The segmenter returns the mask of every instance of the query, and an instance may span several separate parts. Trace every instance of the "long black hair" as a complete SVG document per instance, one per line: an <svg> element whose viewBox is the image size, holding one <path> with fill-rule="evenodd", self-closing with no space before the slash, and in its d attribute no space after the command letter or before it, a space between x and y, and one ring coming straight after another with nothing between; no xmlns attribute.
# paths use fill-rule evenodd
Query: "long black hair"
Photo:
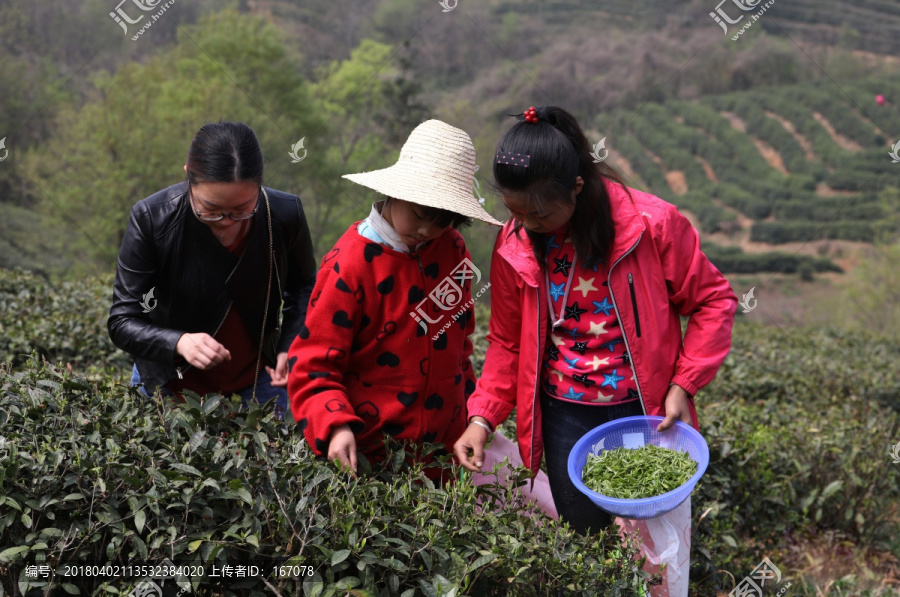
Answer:
<svg viewBox="0 0 900 597"><path fill-rule="evenodd" d="M195 135L188 152L186 178L190 184L213 182L252 182L262 186L264 162L260 144L253 130L245 123L225 122L205 124Z"/></svg>
<svg viewBox="0 0 900 597"><path fill-rule="evenodd" d="M547 212L559 204L569 204L578 175L584 180L583 188L575 198L575 210L568 225L577 254L589 266L608 260L614 242L614 229L609 196L604 183L607 179L623 185L622 178L616 170L604 162L595 163L591 155L592 147L574 116L562 108L553 106L536 107L538 123L521 121L511 127L499 143L498 151L530 155L529 167L498 163L494 160L493 171L495 183L499 190L522 193L526 200L528 211ZM543 235L524 229L533 244L535 255L542 268L546 267L546 243L541 241ZM518 235L524 227L518 220L512 230Z"/></svg>

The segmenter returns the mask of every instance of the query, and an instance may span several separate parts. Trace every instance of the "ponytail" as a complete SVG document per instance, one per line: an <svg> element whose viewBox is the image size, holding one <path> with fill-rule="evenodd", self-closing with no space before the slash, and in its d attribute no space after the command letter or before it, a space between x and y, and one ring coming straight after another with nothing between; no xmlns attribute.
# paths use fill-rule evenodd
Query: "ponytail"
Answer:
<svg viewBox="0 0 900 597"><path fill-rule="evenodd" d="M499 190L524 194L529 211L544 212L555 209L558 204L568 204L578 176L584 181L581 191L575 198L575 209L569 224L569 230L577 253L586 266L593 266L600 262L608 261L614 241L614 229L609 195L606 189L605 179L624 185L618 172L605 162L595 163L591 155L592 148L576 119L564 109L553 106L541 106L536 109L537 122L519 121L505 134L498 146L498 151L530 155L528 168L517 165L495 163L493 167L495 183ZM546 245L541 235L524 229L532 243L535 255L542 268L546 266ZM524 226L517 221L512 232L518 235Z"/></svg>

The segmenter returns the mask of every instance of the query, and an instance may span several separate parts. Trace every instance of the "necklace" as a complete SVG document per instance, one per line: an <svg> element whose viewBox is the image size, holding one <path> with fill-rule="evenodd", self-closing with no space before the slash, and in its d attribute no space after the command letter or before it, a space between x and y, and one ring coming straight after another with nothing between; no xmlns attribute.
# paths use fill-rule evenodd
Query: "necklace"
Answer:
<svg viewBox="0 0 900 597"><path fill-rule="evenodd" d="M563 273L568 269L568 278L564 288L563 299L559 311L558 318L553 310L553 295L549 278L549 264L545 270L545 283L547 288L548 300L548 307L553 329L555 329L561 326L565 321L564 316L565 310L575 271L575 265L577 261L577 253L573 253L573 258L570 265L564 255L562 262L557 261L557 268L560 268Z"/></svg>

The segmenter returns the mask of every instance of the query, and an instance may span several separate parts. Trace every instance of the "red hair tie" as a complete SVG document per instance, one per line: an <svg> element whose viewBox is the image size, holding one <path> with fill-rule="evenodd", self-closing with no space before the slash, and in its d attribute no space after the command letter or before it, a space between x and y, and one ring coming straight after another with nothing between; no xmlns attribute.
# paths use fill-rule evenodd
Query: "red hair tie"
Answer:
<svg viewBox="0 0 900 597"><path fill-rule="evenodd" d="M530 107L522 113L526 122L533 123L537 123L539 120L534 106L530 106Z"/></svg>

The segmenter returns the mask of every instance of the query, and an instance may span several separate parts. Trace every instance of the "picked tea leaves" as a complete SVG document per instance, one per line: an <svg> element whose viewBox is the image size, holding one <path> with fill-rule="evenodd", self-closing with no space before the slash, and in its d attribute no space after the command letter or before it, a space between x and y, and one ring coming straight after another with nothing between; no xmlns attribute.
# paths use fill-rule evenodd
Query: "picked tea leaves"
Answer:
<svg viewBox="0 0 900 597"><path fill-rule="evenodd" d="M697 463L686 453L649 444L636 449L618 448L605 451L601 455L588 454L587 461L583 471L583 482L590 489L605 496L620 499L640 499L656 496L674 490L689 480L697 472Z"/></svg>

